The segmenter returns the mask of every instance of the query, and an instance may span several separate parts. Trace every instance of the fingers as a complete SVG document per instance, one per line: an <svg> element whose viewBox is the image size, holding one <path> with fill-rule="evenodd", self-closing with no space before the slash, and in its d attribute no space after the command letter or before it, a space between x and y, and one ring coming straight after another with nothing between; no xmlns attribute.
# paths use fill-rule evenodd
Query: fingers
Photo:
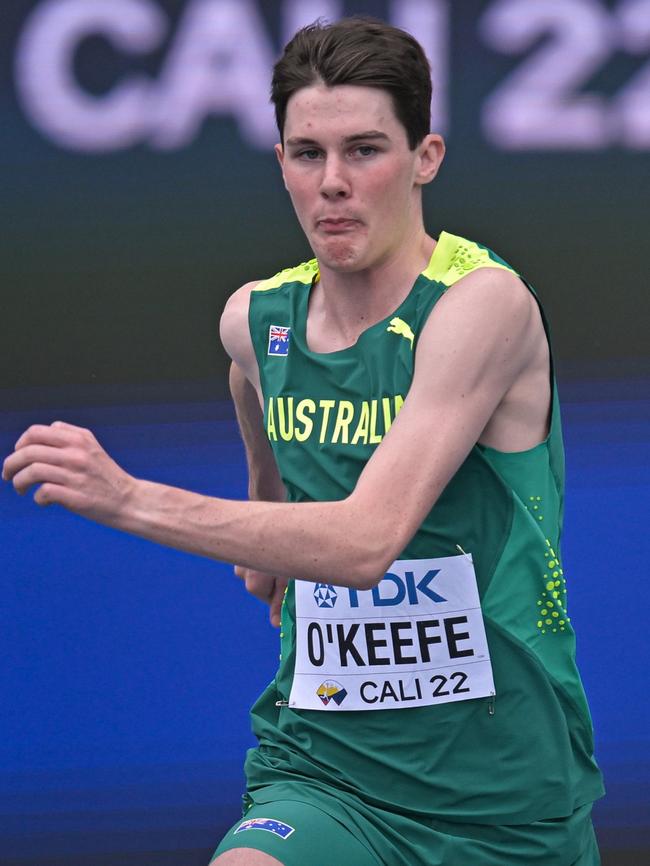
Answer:
<svg viewBox="0 0 650 866"><path fill-rule="evenodd" d="M65 486L52 483L43 483L34 494L34 502L41 507L45 507L52 504L56 504L61 505L72 511L80 512L82 505L82 499L76 491L72 490Z"/></svg>
<svg viewBox="0 0 650 866"><path fill-rule="evenodd" d="M52 423L51 427L58 428L63 430L74 431L80 432L86 434L90 433L90 431L77 425L73 425L63 421L58 420Z"/></svg>
<svg viewBox="0 0 650 866"><path fill-rule="evenodd" d="M93 436L88 430L61 421L57 421L50 425L32 425L20 436L15 445L15 451L31 444L41 444L56 447L63 447Z"/></svg>
<svg viewBox="0 0 650 866"><path fill-rule="evenodd" d="M74 462L69 453L63 449L45 445L25 445L5 459L2 476L4 480L11 480L26 467L32 464L46 464L56 466L69 465Z"/></svg>
<svg viewBox="0 0 650 866"><path fill-rule="evenodd" d="M284 578L278 578L255 570L240 566L235 566L234 569L237 576L245 581L246 590L255 597L268 604L270 608L269 615L271 624L277 627L281 625L281 610L288 581Z"/></svg>
<svg viewBox="0 0 650 866"><path fill-rule="evenodd" d="M269 616L271 624L275 627L281 627L281 610L287 586L287 580L279 578L275 580L275 587L271 599Z"/></svg>
<svg viewBox="0 0 650 866"><path fill-rule="evenodd" d="M27 492L29 488L37 484L51 483L57 485L68 485L71 477L69 471L59 466L48 463L31 462L11 473L10 478L17 493L21 495Z"/></svg>
<svg viewBox="0 0 650 866"><path fill-rule="evenodd" d="M266 603L270 603L275 582L275 578L267 574L251 569L245 569L245 574L244 579L246 588L248 592Z"/></svg>
<svg viewBox="0 0 650 866"><path fill-rule="evenodd" d="M46 505L54 502L101 523L110 523L120 516L121 510L138 483L116 464L104 450L90 431L58 420L50 425L34 425L24 432L17 442L14 453L8 456L4 462L2 476L5 480L12 481L17 492L24 493L33 485L43 485L34 497L38 505Z"/></svg>
<svg viewBox="0 0 650 866"><path fill-rule="evenodd" d="M39 462L61 465L64 459L63 454L63 449L90 439L95 439L89 431L58 421L50 425L33 425L20 436L16 443L14 452L6 458L3 464L2 475L3 480L9 481L29 463ZM70 459L68 454L65 459Z"/></svg>

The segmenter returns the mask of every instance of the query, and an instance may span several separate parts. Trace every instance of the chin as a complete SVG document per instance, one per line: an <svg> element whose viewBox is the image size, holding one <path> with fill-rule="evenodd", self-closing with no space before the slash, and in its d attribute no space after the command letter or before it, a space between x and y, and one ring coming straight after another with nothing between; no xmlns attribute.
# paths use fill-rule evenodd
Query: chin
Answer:
<svg viewBox="0 0 650 866"><path fill-rule="evenodd" d="M358 247L347 240L337 239L328 243L315 246L314 250L321 266L325 266L335 271L348 272L354 272L363 269L365 265L363 253Z"/></svg>

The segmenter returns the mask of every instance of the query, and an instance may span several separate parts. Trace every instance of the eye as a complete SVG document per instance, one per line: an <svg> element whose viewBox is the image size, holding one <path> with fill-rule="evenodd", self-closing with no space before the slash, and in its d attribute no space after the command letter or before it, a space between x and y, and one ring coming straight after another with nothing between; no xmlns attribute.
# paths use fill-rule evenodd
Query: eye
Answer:
<svg viewBox="0 0 650 866"><path fill-rule="evenodd" d="M366 144L361 144L356 147L354 151L355 154L361 157L367 157L375 155L379 151L375 146Z"/></svg>
<svg viewBox="0 0 650 866"><path fill-rule="evenodd" d="M308 161L314 161L320 157L320 151L314 148L309 148L298 152L297 156L301 159Z"/></svg>

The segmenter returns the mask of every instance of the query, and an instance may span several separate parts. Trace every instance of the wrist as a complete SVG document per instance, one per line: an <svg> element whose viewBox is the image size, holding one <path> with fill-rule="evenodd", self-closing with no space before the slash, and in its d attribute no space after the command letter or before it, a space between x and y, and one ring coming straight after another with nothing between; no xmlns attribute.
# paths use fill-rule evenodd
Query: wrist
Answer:
<svg viewBox="0 0 650 866"><path fill-rule="evenodd" d="M113 517L111 524L116 528L133 533L143 530L147 521L146 517L150 518L155 510L155 488L161 486L154 483L127 475L120 486L120 494L117 500Z"/></svg>

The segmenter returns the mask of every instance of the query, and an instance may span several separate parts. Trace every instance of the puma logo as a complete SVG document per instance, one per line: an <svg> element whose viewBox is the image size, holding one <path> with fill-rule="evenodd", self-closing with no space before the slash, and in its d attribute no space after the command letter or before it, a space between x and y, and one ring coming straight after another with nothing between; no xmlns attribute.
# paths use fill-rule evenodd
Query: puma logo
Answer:
<svg viewBox="0 0 650 866"><path fill-rule="evenodd" d="M400 335L409 341L411 345L411 349L413 349L414 337L414 333L408 324L398 317L394 317L390 322L387 331Z"/></svg>

